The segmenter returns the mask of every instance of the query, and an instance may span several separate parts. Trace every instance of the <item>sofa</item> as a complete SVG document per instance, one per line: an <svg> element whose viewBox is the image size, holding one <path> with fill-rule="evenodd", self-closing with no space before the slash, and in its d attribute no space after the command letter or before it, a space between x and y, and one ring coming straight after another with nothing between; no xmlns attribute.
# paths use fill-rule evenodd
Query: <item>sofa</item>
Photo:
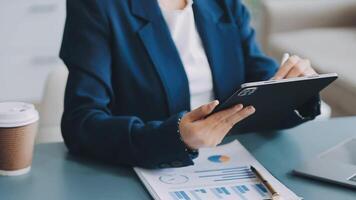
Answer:
<svg viewBox="0 0 356 200"><path fill-rule="evenodd" d="M49 74L47 78L41 103L38 108L39 108L40 117L39 124L39 128L36 139L36 143L41 143L62 142L63 140L60 127L61 116L63 112L65 87L68 76L68 72L67 68L63 65L56 68Z"/></svg>
<svg viewBox="0 0 356 200"><path fill-rule="evenodd" d="M324 101L332 107L332 116L341 116L356 115L356 0L262 0L261 13L261 39L263 49L271 56L278 59L286 52L310 59L314 67L318 73L327 73L334 72L339 75L339 79L322 92L322 97Z"/></svg>

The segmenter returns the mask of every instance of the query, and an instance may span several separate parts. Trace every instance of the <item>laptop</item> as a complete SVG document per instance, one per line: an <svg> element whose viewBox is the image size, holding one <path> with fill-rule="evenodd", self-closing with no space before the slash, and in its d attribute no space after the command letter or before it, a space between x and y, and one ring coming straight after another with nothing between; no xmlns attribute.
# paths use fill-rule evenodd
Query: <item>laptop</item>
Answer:
<svg viewBox="0 0 356 200"><path fill-rule="evenodd" d="M356 136L355 138L351 138L322 153L312 160L307 161L293 170L294 174L325 181L338 184L349 187L356 188Z"/></svg>

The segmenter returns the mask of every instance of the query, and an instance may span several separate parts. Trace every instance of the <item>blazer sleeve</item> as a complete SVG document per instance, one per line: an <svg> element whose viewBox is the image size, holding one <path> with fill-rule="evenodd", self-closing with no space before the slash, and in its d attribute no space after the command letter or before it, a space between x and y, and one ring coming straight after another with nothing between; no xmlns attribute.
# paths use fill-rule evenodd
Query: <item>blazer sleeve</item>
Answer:
<svg viewBox="0 0 356 200"><path fill-rule="evenodd" d="M177 131L177 121L183 114L182 112L164 121L156 121L144 122L136 116L114 116L110 109L113 98L113 94L111 82L111 59L109 23L103 8L98 5L96 0L67 0L67 16L60 56L70 70L65 95L65 106L61 124L62 133L66 144L71 153L87 156L107 162L152 168L169 167L173 164L183 166L193 164Z"/></svg>
<svg viewBox="0 0 356 200"><path fill-rule="evenodd" d="M242 46L245 64L246 66L246 82L261 81L270 79L277 71L279 67L275 60L269 57L264 54L256 40L255 30L251 27L250 22L250 15L248 9L242 4L240 0L234 0L235 4L234 9L235 20L239 29L242 42Z"/></svg>
<svg viewBox="0 0 356 200"><path fill-rule="evenodd" d="M265 55L259 46L256 40L255 31L250 24L250 15L248 9L242 4L241 0L232 0L232 6L233 12L234 19L240 31L240 35L242 42L243 51L245 64L246 68L246 81L249 82L267 80L274 76L274 75L278 70L279 65L271 58ZM270 129L274 129L289 128L296 126L302 123L313 119L320 114L320 98L318 94L316 96L307 101L306 103L295 111L290 112L290 115L282 122L276 127L270 127Z"/></svg>

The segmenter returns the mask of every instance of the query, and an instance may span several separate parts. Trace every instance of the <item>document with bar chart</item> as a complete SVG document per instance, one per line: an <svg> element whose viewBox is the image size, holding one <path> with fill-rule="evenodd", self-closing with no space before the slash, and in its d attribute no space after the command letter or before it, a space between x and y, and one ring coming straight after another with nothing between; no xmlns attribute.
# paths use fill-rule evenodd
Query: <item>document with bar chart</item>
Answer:
<svg viewBox="0 0 356 200"><path fill-rule="evenodd" d="M199 157L194 160L195 165L181 168L173 168L153 170L149 170L135 167L134 169L154 199L159 200L241 200L263 200L270 199L271 195L267 189L250 169L250 166L254 166L271 184L281 195L284 200L300 200L300 198L270 174L242 145L236 140L233 142L213 148L200 149Z"/></svg>

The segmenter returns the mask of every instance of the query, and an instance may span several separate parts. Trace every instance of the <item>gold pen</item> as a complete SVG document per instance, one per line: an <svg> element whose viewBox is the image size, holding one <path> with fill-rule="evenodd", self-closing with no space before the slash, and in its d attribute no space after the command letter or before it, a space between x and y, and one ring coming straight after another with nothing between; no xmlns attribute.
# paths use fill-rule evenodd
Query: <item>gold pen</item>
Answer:
<svg viewBox="0 0 356 200"><path fill-rule="evenodd" d="M256 170L253 166L250 166L251 171L259 178L257 179L260 179L264 186L268 189L272 196L272 200L277 200L281 198L280 194L276 191L268 181L263 177L261 173Z"/></svg>

